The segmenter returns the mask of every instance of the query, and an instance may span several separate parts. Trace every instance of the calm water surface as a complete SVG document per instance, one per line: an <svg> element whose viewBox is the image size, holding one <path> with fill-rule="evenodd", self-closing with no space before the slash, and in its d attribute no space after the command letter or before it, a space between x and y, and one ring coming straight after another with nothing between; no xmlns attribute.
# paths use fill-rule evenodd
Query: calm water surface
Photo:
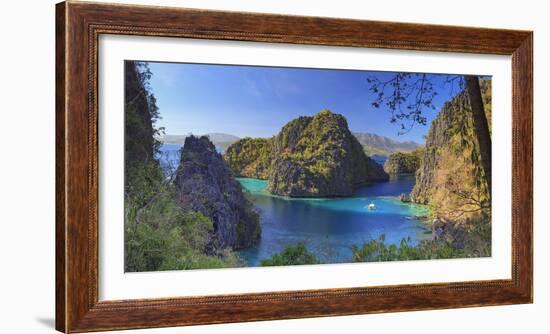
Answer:
<svg viewBox="0 0 550 334"><path fill-rule="evenodd" d="M402 203L398 197L401 193L409 193L414 185L414 176L400 176L387 182L369 184L358 189L352 198L321 198L299 199L271 195L267 190L267 181L247 178L238 178L241 185L260 213L262 228L262 238L258 246L241 251L241 256L247 261L249 266L257 266L261 259L269 258L275 253L282 251L287 246L302 241L322 262L351 262L351 246L355 244L360 245L384 234L387 244L397 244L404 238L409 238L413 244L430 237L430 232L417 217L428 215L427 207L421 205ZM367 206L373 202L377 209L369 210Z"/></svg>
<svg viewBox="0 0 550 334"><path fill-rule="evenodd" d="M369 184L358 189L352 198L324 198L294 199L270 194L267 190L267 181L247 178L237 178L247 196L251 199L261 216L262 236L260 243L255 247L243 250L239 253L247 262L249 266L257 266L261 259L269 258L275 253L281 252L285 247L300 242L305 242L307 248L323 262L351 262L351 246L355 244L360 245L384 234L387 244L397 244L404 238L410 238L413 244L430 237L430 233L417 217L429 214L426 207L420 205L401 203L398 197L401 193L409 193L414 185L414 176L400 176L387 182ZM160 149L159 159L162 167L168 172L178 167L181 145L163 144ZM369 210L368 205L372 203L376 206L376 210ZM223 149L217 148L220 153Z"/></svg>

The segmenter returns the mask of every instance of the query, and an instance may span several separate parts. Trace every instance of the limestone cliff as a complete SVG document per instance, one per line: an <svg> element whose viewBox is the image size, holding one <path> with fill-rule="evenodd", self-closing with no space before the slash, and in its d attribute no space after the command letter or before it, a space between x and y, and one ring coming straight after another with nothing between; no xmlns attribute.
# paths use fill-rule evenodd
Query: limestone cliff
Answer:
<svg viewBox="0 0 550 334"><path fill-rule="evenodd" d="M489 199L487 187L479 160L479 145L474 135L473 122L468 96L466 92L462 92L444 105L436 118L432 123L427 137L422 162L416 175L416 183L410 197L416 203L430 204L434 209L437 215L455 220L467 219L480 210ZM491 87L489 81L482 81L481 86L487 118L490 126L491 108Z"/></svg>
<svg viewBox="0 0 550 334"><path fill-rule="evenodd" d="M199 212L212 219L218 246L236 249L249 247L259 240L261 233L258 214L252 208L252 204L243 194L239 184L219 153L217 153L215 147L206 136L199 137L188 136L181 151L180 164L176 173L175 184L177 191L177 201L183 209Z"/></svg>
<svg viewBox="0 0 550 334"><path fill-rule="evenodd" d="M366 182L387 180L388 176L379 165L366 156L361 145L349 129L346 119L341 115L325 110L312 117L301 116L291 121L284 126L277 136L270 139L248 139L242 140L229 147L225 159L237 175L266 179L269 181L269 191L274 194L295 197L311 197L350 196L358 185Z"/></svg>
<svg viewBox="0 0 550 334"><path fill-rule="evenodd" d="M288 123L274 139L272 170L269 179L269 188L272 193L282 195L298 197L319 196L348 196L352 194L356 186L364 182L386 180L388 176L379 165L365 155L359 142L350 132L346 119L341 115L325 110L312 117L300 117Z"/></svg>

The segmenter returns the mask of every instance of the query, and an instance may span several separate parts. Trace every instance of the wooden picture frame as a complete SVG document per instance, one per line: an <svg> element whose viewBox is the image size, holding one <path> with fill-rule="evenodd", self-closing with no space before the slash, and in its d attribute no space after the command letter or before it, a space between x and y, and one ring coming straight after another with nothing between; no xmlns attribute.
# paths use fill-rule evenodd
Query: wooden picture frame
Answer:
<svg viewBox="0 0 550 334"><path fill-rule="evenodd" d="M533 32L522 31L324 18L275 15L174 8L120 5L65 1L56 6L56 329L65 332L77 332L297 318L527 303L533 302L532 198L533 184ZM98 301L98 101L98 37L103 34L181 37L203 39L253 41L355 47L507 55L512 56L512 204L512 278L498 280L349 288L192 297L113 301Z"/></svg>

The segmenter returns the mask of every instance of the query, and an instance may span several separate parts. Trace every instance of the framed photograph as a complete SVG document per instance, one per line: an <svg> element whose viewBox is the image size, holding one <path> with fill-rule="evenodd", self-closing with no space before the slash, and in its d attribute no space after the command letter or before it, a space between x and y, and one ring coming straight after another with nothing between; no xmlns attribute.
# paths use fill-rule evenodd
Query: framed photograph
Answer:
<svg viewBox="0 0 550 334"><path fill-rule="evenodd" d="M67 1L56 5L56 66L56 328L63 333L373 313L527 303L532 303L532 149L532 32L477 28L93 3Z"/></svg>

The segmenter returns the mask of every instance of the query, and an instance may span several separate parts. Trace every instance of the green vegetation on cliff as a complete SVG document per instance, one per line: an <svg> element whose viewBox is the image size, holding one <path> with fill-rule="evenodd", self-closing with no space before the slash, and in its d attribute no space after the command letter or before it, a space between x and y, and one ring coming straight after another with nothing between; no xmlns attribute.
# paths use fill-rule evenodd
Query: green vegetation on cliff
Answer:
<svg viewBox="0 0 550 334"><path fill-rule="evenodd" d="M263 138L245 138L236 142L228 147L224 155L224 159L232 170L237 176L262 179L267 179L269 175L271 160L271 150L272 140Z"/></svg>
<svg viewBox="0 0 550 334"><path fill-rule="evenodd" d="M489 187L480 159L480 147L476 136L468 92L463 91L446 103L432 123L428 134L421 164L416 174L416 182L411 194L411 201L429 205L435 218L432 223L432 234L434 241L439 244L451 242L455 248L465 251L472 250L464 256L471 256L470 253L480 256L490 256L491 202ZM486 117L490 128L491 112L491 81L481 81L480 84Z"/></svg>
<svg viewBox="0 0 550 334"><path fill-rule="evenodd" d="M464 91L445 104L437 117L432 123L427 138L422 162L416 177L416 183L411 195L413 201L430 205L438 217L451 220L468 220L489 209L490 205L490 196L479 157L479 145L474 134L472 114L470 110L468 94ZM487 119L489 124L491 115L490 82L482 80L481 85Z"/></svg>
<svg viewBox="0 0 550 334"><path fill-rule="evenodd" d="M352 258L353 262L397 261L423 260L434 259L445 259L466 257L464 251L456 248L450 242L439 242L432 240L424 240L418 245L412 245L410 240L403 239L399 245L387 245L385 242L385 236L381 235L378 239L373 240L360 246L356 245L352 246Z"/></svg>
<svg viewBox="0 0 550 334"><path fill-rule="evenodd" d="M125 108L124 112L125 118L125 164L126 168L125 175L125 190L135 193L128 187L133 187L134 183L155 182L155 179L162 177L162 173L154 156L158 150L161 143L154 138L162 133L162 128L158 128L154 125L160 117L156 103L156 99L149 86L149 80L152 75L148 67L147 63L130 61L126 61L124 65L125 67ZM143 179L144 170L150 172L149 179ZM142 194L144 200L146 201L147 194Z"/></svg>
<svg viewBox="0 0 550 334"><path fill-rule="evenodd" d="M421 163L422 158L423 154L423 149L417 149L411 152L407 153L397 152L393 153L389 156L384 165L384 171L389 174L395 175L396 174L414 174L418 169Z"/></svg>
<svg viewBox="0 0 550 334"><path fill-rule="evenodd" d="M125 271L131 272L203 268L234 267L244 265L237 254L228 248L212 250L213 238L215 234L215 226L213 220L198 212L184 209L178 204L176 190L169 177L164 173L155 157L160 144L156 139L162 130L154 125L159 116L156 101L148 84L151 74L146 63L127 61L125 65L125 209L124 223L125 235Z"/></svg>
<svg viewBox="0 0 550 334"><path fill-rule="evenodd" d="M204 252L212 242L214 228L212 220L200 213L181 209L175 200L175 190L172 185L158 193L157 197L146 206L138 207L130 203L126 206L125 243L125 270L129 272L168 270L218 268L243 266L244 264L236 254L227 249L220 251L214 256L208 255Z"/></svg>
<svg viewBox="0 0 550 334"><path fill-rule="evenodd" d="M225 155L225 159L234 172L240 176L260 178L269 180L269 191L274 194L297 197L347 196L351 195L356 186L362 183L387 180L388 176L379 165L366 156L360 143L350 132L345 118L328 110L324 110L312 117L303 116L290 121L283 127L278 135L269 139L243 139L229 147Z"/></svg>

